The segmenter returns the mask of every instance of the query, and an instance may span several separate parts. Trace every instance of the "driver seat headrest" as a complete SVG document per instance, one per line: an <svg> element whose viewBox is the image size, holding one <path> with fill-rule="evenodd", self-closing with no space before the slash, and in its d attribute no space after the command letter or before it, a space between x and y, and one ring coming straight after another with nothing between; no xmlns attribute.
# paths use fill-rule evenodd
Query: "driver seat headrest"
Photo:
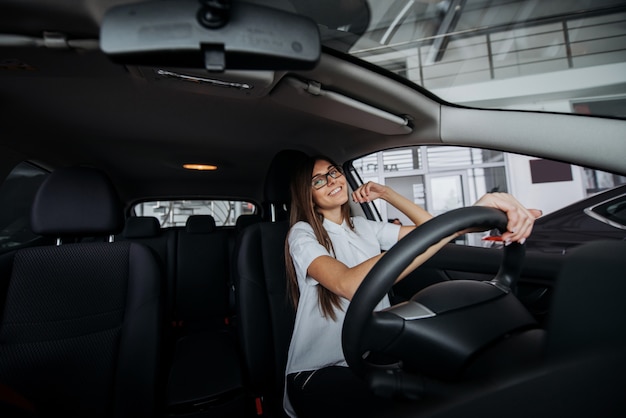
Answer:
<svg viewBox="0 0 626 418"><path fill-rule="evenodd" d="M67 236L74 237L81 237L107 235L113 235L121 232L124 225L124 220L122 206L113 184L104 172L94 168L82 167L69 167L55 170L44 181L35 195L31 212L31 226L34 233L44 236L61 237Z"/></svg>
<svg viewBox="0 0 626 418"><path fill-rule="evenodd" d="M308 161L310 157L302 151L288 149L280 151L276 154L271 162L266 175L264 189L265 209L273 210L276 216L276 220L282 219L286 219L291 201L290 194L290 181L296 168Z"/></svg>

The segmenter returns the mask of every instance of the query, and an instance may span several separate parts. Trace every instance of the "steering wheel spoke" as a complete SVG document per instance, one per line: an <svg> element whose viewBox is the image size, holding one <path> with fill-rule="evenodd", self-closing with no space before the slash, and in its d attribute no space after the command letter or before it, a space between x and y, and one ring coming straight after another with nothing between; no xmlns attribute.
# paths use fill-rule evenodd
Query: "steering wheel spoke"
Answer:
<svg viewBox="0 0 626 418"><path fill-rule="evenodd" d="M396 315L385 310L383 311L373 312L368 321L365 332L362 339L362 346L361 350L364 352L371 351L375 351L382 352L394 342L401 334L404 328L404 319L400 316Z"/></svg>

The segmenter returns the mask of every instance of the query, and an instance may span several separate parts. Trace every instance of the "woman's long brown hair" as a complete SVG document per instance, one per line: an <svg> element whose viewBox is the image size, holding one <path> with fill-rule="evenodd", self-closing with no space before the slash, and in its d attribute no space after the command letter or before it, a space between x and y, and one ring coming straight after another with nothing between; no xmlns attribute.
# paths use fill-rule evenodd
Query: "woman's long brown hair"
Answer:
<svg viewBox="0 0 626 418"><path fill-rule="evenodd" d="M323 225L323 216L317 212L313 202L311 181L313 169L316 162L322 160L338 167L330 158L323 156L310 157L308 162L299 166L291 180L290 187L291 192L290 227L302 220L310 224L318 241L322 245L334 256L334 249L329 236ZM320 284L317 288L318 292L318 302L323 315L332 319L337 320L335 309L341 309L340 297ZM300 294L295 270L287 241L285 247L285 255L287 278L287 290L293 305L297 309ZM342 207L342 214L351 229L354 229L350 216L350 207L347 201Z"/></svg>

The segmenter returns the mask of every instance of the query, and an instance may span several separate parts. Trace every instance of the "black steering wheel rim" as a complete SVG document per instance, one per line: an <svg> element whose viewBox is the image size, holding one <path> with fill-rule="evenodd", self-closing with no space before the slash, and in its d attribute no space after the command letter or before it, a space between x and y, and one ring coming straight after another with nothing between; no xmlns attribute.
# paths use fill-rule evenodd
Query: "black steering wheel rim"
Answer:
<svg viewBox="0 0 626 418"><path fill-rule="evenodd" d="M345 358L350 368L360 377L365 378L370 367L363 355L362 338L376 306L392 287L396 279L415 257L427 250L429 247L456 232L470 228L477 228L485 230L497 228L505 232L507 223L506 214L498 209L478 206L472 206L453 210L438 216L421 225L402 239L385 254L366 276L353 297L345 316L342 332L342 346ZM515 244L504 247L502 263L496 276L492 282L506 291L514 287L521 268L524 253L523 246Z"/></svg>

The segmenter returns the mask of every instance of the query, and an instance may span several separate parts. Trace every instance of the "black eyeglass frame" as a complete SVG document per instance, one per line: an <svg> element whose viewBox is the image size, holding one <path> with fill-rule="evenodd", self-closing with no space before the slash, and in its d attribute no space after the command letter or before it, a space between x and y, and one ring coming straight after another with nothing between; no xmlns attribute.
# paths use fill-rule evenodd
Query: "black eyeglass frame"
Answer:
<svg viewBox="0 0 626 418"><path fill-rule="evenodd" d="M327 185L329 176L334 179L340 178L343 174L343 170L339 166L333 165L326 174L319 174L313 177L311 181L311 185L313 189L318 190ZM317 180L321 180L321 184L316 186L315 184Z"/></svg>

